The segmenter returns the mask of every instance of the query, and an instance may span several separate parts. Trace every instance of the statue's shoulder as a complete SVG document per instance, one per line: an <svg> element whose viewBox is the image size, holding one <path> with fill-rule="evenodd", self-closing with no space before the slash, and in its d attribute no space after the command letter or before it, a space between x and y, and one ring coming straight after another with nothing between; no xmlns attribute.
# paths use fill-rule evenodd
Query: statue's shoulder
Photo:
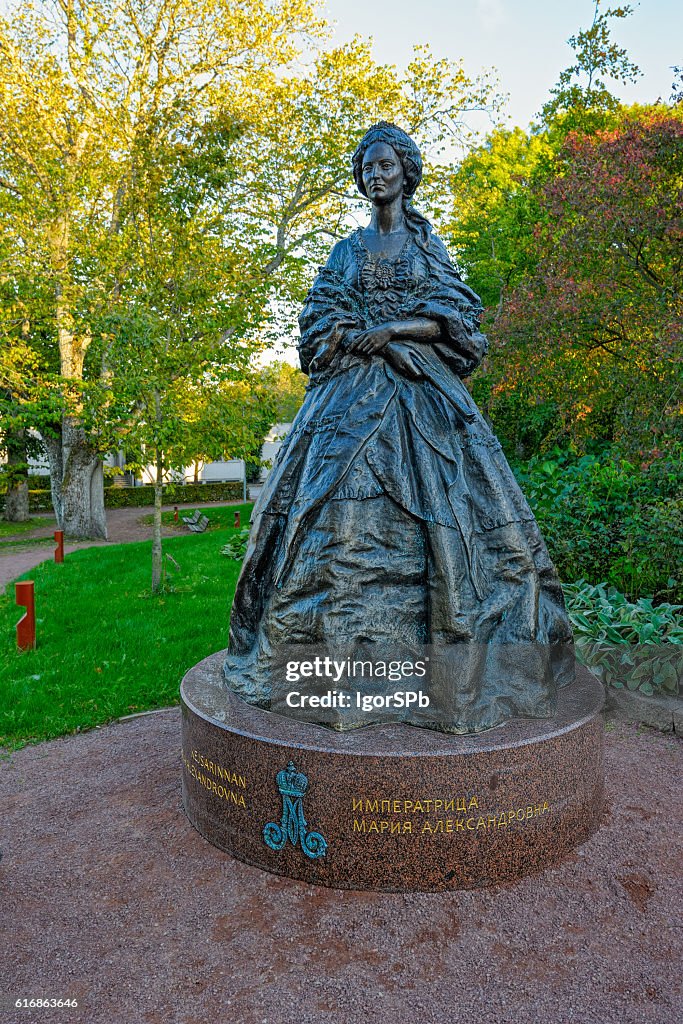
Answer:
<svg viewBox="0 0 683 1024"><path fill-rule="evenodd" d="M325 268L339 274L343 274L350 263L354 261L354 257L355 249L353 240L354 234L336 242L331 251L326 264Z"/></svg>
<svg viewBox="0 0 683 1024"><path fill-rule="evenodd" d="M432 230L429 235L429 247L439 258L447 262L456 270L455 266L446 247L446 246L439 236Z"/></svg>

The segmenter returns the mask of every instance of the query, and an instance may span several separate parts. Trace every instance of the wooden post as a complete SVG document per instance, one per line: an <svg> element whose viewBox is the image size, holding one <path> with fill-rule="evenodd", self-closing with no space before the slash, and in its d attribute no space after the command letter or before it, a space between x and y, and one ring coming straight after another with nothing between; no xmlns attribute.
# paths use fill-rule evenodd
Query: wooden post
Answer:
<svg viewBox="0 0 683 1024"><path fill-rule="evenodd" d="M178 505L174 506L174 522L177 523L178 521Z"/></svg>
<svg viewBox="0 0 683 1024"><path fill-rule="evenodd" d="M54 559L55 563L60 564L64 562L64 533L60 530L56 530L54 533L54 539L57 545L54 552Z"/></svg>
<svg viewBox="0 0 683 1024"><path fill-rule="evenodd" d="M35 649L36 645L35 610L34 584L33 580L15 583L16 605L26 607L26 612L16 625L17 644L18 648L25 651Z"/></svg>
<svg viewBox="0 0 683 1024"><path fill-rule="evenodd" d="M239 511L234 512L234 528L240 528L241 524L241 516Z"/></svg>

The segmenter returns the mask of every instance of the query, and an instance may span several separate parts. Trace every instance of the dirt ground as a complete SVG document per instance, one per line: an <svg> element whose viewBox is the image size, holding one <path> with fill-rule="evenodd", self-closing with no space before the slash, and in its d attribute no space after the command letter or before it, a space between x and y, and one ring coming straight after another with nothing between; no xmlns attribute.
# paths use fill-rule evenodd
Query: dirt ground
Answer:
<svg viewBox="0 0 683 1024"><path fill-rule="evenodd" d="M66 1021L90 1024L361 1024L374 1019L402 1024L611 1024L672 1024L682 1019L681 972L683 865L680 848L683 747L680 740L620 725L607 728L608 810L600 832L558 867L511 886L475 893L389 895L327 890L273 876L238 862L208 845L188 824L180 804L179 711L174 709L22 750L0 764L0 839L2 1023ZM17 998L77 998L78 1009L14 1009Z"/></svg>

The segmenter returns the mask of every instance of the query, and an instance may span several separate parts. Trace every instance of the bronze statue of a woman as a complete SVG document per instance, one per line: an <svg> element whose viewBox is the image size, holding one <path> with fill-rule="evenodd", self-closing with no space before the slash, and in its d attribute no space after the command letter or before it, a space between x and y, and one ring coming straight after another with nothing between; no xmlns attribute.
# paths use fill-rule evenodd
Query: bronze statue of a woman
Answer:
<svg viewBox="0 0 683 1024"><path fill-rule="evenodd" d="M559 581L536 523L495 438L463 383L486 354L487 340L479 331L480 300L459 276L430 223L410 205L423 173L419 148L402 129L382 121L367 132L353 155L353 174L359 190L373 204L370 224L336 244L313 284L300 317L300 364L310 379L305 400L256 504L249 545L232 608L229 650L225 665L226 684L249 702L268 708L283 680L274 666L278 649L295 645L317 649L433 652L430 712L395 715L403 721L455 733L479 732L518 717L545 718L555 713L556 688L573 677L571 631ZM359 725L359 718L342 714L320 720L341 729Z"/></svg>

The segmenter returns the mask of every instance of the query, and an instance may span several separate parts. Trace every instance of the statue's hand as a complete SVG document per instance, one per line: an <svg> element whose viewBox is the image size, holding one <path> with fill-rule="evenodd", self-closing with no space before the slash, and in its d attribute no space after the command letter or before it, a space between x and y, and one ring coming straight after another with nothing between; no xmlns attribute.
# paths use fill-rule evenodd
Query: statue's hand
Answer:
<svg viewBox="0 0 683 1024"><path fill-rule="evenodd" d="M425 378L422 363L423 358L419 346L403 343L395 343L388 346L385 350L385 357L388 364L402 375L408 379L418 380Z"/></svg>
<svg viewBox="0 0 683 1024"><path fill-rule="evenodd" d="M369 329L360 333L355 340L352 346L352 350L360 354L367 355L379 354L394 337L394 325L390 323L386 323Z"/></svg>

